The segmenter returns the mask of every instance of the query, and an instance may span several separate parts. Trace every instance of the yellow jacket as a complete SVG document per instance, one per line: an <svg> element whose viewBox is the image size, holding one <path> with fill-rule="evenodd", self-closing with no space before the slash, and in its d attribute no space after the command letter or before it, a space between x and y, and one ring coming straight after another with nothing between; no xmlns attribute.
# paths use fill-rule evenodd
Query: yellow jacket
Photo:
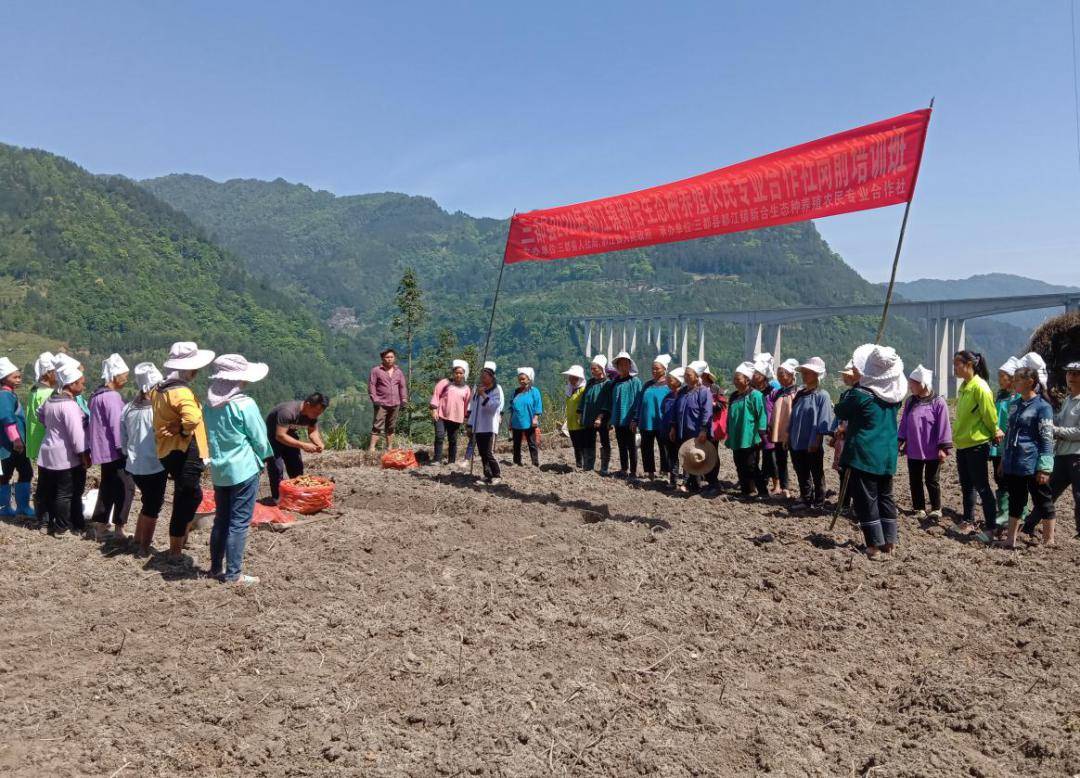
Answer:
<svg viewBox="0 0 1080 778"><path fill-rule="evenodd" d="M200 459L210 458L209 449L201 405L190 387L184 381L165 381L153 396L154 425L158 457L162 459L174 451L187 451L193 436L195 441Z"/></svg>

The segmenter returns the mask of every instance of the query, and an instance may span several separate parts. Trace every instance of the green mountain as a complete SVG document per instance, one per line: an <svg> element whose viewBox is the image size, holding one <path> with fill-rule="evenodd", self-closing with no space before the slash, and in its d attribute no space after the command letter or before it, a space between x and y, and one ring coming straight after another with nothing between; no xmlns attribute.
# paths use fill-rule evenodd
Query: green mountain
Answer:
<svg viewBox="0 0 1080 778"><path fill-rule="evenodd" d="M297 299L304 300L328 322L349 332L374 353L376 344L396 339L386 325L392 315L393 290L406 266L417 268L433 313L421 344L432 347L441 328L450 328L461 343L483 343L507 222L446 212L430 199L390 193L341 197L283 181L232 180L221 184L200 176L172 175L141 182L149 191L187 214L218 242L244 259L247 269ZM556 391L564 364L581 359L581 345L573 339L567 317L605 313L699 311L854 302L878 302L881 294L830 250L811 222L777 228L559 262L518 264L507 268L495 326L494 355L500 363L535 364L542 386ZM857 344L873 337L876 320L821 321L785 328L784 351L800 355L821 354L836 365ZM717 325L707 330L709 360L727 371L741 359L743 332ZM890 340L918 361L923 341L910 323L897 319L889 330Z"/></svg>
<svg viewBox="0 0 1080 778"><path fill-rule="evenodd" d="M269 379L253 390L261 398L291 397L316 385L341 387L350 380L328 334L310 310L267 282L253 278L236 257L214 245L190 219L125 178L95 176L57 155L0 144L0 283L4 304L0 308L0 330L42 337L44 342L63 342L83 355L90 381L96 378L99 357L118 350L132 365L142 357L161 362L171 341L191 339L220 352L236 351L273 365Z"/></svg>

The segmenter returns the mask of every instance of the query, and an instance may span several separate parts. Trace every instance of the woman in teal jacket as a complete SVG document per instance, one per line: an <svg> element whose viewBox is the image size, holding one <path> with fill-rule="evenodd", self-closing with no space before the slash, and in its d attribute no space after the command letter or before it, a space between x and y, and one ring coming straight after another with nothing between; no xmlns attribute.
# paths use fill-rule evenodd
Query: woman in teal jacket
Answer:
<svg viewBox="0 0 1080 778"><path fill-rule="evenodd" d="M656 478L656 463L654 445L659 447L660 474L669 473L668 447L667 440L660 435L663 402L671 393L667 378L667 370L672 356L664 354L656 357L652 366L652 379L644 383L638 402L634 409L631 422L632 431L641 433L640 449L644 476L649 479Z"/></svg>
<svg viewBox="0 0 1080 778"><path fill-rule="evenodd" d="M250 363L240 354L227 354L216 357L204 415L209 446L216 507L213 527L210 539L210 574L227 583L250 585L260 582L258 577L242 574L242 565L246 541L258 494L260 476L265 460L274 456L267 435L266 422L255 401L242 393L246 384L264 379L270 369L263 363Z"/></svg>
<svg viewBox="0 0 1080 778"><path fill-rule="evenodd" d="M590 377L579 407L583 428L589 432L583 448L583 470L592 471L596 464L597 437L600 443L600 475L608 475L611 451L609 422L611 414L612 400L612 383L606 374L607 360L603 353L594 356L590 365Z"/></svg>
<svg viewBox="0 0 1080 778"><path fill-rule="evenodd" d="M637 365L626 351L618 353L613 362L618 374L612 381L611 423L614 430L619 451L620 469L616 476L624 478L636 478L638 461L635 430L633 425L635 410L640 402L642 391L642 381L637 377Z"/></svg>
<svg viewBox="0 0 1080 778"><path fill-rule="evenodd" d="M744 497L750 497L756 487L758 497L768 498L767 480L761 468L761 456L764 436L767 431L767 419L764 398L761 392L750 385L756 367L750 362L743 362L736 369L733 375L734 390L729 399L727 436L724 442L732 451L737 473L740 491Z"/></svg>
<svg viewBox="0 0 1080 778"><path fill-rule="evenodd" d="M513 445L513 461L515 465L522 465L522 441L527 440L532 465L539 467L539 452L537 440L537 430L539 426L539 418L543 411L542 395L533 385L535 373L532 367L520 367L518 371L519 386L515 391L511 401L511 430Z"/></svg>

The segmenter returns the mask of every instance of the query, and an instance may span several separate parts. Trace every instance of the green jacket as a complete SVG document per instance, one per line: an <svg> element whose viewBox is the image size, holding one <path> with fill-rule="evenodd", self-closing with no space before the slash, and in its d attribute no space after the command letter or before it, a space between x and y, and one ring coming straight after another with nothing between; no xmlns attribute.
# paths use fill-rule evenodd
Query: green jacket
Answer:
<svg viewBox="0 0 1080 778"><path fill-rule="evenodd" d="M763 394L758 390L753 389L743 394L732 394L729 401L728 412L726 446L730 449L739 450L751 448L762 443L762 434L767 428L767 417Z"/></svg>
<svg viewBox="0 0 1080 778"><path fill-rule="evenodd" d="M633 419L633 413L640 399L643 389L641 380L636 375L625 378L615 378L610 381L612 398L610 419L613 426L622 427L628 427Z"/></svg>
<svg viewBox="0 0 1080 778"><path fill-rule="evenodd" d="M27 431L26 450L27 458L36 463L46 431L38 416L38 410L52 395L54 391L51 387L34 385L29 396L26 412L26 427Z"/></svg>
<svg viewBox="0 0 1080 778"><path fill-rule="evenodd" d="M568 431L575 431L583 429L580 412L581 403L585 393L585 385L583 381L570 395L566 397L565 404L566 422Z"/></svg>
<svg viewBox="0 0 1080 778"><path fill-rule="evenodd" d="M956 406L956 420L953 426L953 440L957 449L972 448L992 441L998 428L998 411L993 393L985 380L977 375L962 384L958 390Z"/></svg>
<svg viewBox="0 0 1080 778"><path fill-rule="evenodd" d="M600 380L589 378L580 405L581 424L583 428L591 428L598 417L602 420L602 424L607 424L611 414L612 396L612 381L606 378Z"/></svg>
<svg viewBox="0 0 1080 778"><path fill-rule="evenodd" d="M1003 397L999 393L995 401L995 406L997 410L997 425L1003 432L1007 432L1008 421L1011 405L1019 396L1016 392ZM992 444L990 450L990 457L1001 457L1001 451L999 446Z"/></svg>
<svg viewBox="0 0 1080 778"><path fill-rule="evenodd" d="M898 455L897 436L897 416L900 403L887 403L868 390L857 386L843 395L835 407L836 418L847 422L843 448L840 460L841 466L851 467L873 475L892 475L896 473Z"/></svg>

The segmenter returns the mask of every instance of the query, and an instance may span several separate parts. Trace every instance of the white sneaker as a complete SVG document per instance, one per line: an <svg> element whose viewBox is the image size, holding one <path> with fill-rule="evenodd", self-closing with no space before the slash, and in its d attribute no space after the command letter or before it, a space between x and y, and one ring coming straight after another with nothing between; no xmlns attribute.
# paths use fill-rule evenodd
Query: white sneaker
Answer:
<svg viewBox="0 0 1080 778"><path fill-rule="evenodd" d="M918 510L913 514L916 519L923 519L927 518L928 514L925 510Z"/></svg>
<svg viewBox="0 0 1080 778"><path fill-rule="evenodd" d="M238 578L227 583L239 586L252 586L257 584L261 581L258 577L249 575L241 574Z"/></svg>
<svg viewBox="0 0 1080 778"><path fill-rule="evenodd" d="M944 516L941 510L932 510L928 515L929 518L936 519L940 519Z"/></svg>
<svg viewBox="0 0 1080 778"><path fill-rule="evenodd" d="M503 482L501 478L493 478L489 483L489 485L494 486L501 485Z"/></svg>

